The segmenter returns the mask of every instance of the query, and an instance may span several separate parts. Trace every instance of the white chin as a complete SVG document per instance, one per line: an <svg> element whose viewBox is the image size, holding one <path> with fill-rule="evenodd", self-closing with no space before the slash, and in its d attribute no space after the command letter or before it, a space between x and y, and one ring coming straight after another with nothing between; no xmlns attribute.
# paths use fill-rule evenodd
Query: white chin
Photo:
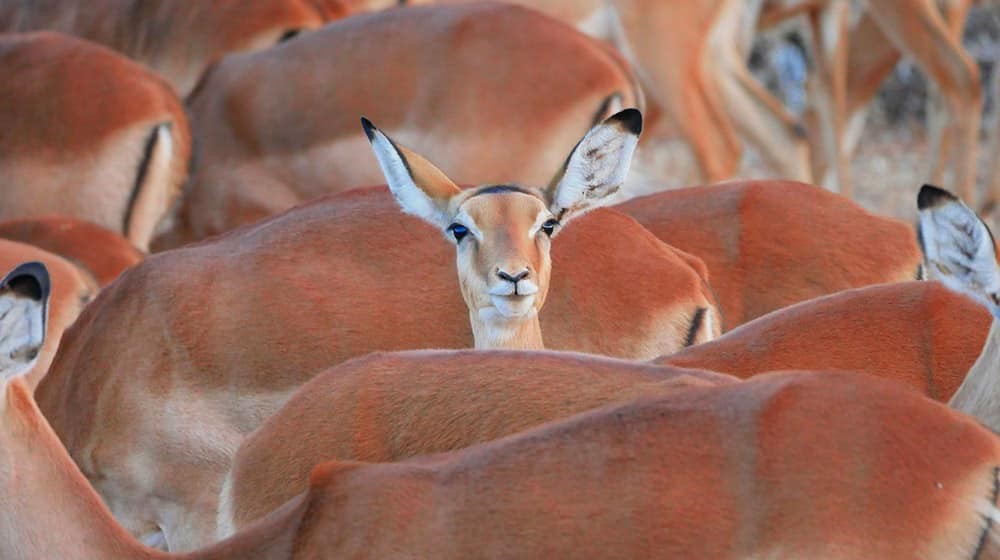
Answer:
<svg viewBox="0 0 1000 560"><path fill-rule="evenodd" d="M527 296L491 296L491 300L494 307L499 315L506 318L522 318L534 311L534 295Z"/></svg>

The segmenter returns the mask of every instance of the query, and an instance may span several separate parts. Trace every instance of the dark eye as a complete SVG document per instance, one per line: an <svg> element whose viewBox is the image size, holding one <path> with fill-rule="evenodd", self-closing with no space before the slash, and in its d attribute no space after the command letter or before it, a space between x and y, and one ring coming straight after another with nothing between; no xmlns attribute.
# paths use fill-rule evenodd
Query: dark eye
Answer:
<svg viewBox="0 0 1000 560"><path fill-rule="evenodd" d="M468 233L468 228L458 223L452 223L447 229L455 238L456 242L460 242Z"/></svg>
<svg viewBox="0 0 1000 560"><path fill-rule="evenodd" d="M546 235L550 237L553 235L555 228L559 225L559 221L553 218L548 220L542 224L540 228Z"/></svg>
<svg viewBox="0 0 1000 560"><path fill-rule="evenodd" d="M300 34L302 30L300 29L289 29L284 32L279 38L278 43L283 43L294 38Z"/></svg>

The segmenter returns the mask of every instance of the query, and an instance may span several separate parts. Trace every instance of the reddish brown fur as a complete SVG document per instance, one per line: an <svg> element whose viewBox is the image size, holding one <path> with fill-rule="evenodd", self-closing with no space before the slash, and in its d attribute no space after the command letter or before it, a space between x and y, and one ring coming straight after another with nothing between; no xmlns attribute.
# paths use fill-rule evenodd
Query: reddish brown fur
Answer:
<svg viewBox="0 0 1000 560"><path fill-rule="evenodd" d="M307 498L309 505L298 531L298 552L303 558L386 557L401 554L424 558L515 557L699 558L834 557L866 559L971 558L984 529L980 510L994 500L999 449L996 436L969 418L893 384L850 373L811 373L770 374L744 383L708 388L693 388L599 409L496 441L446 455L378 465L333 463L316 469Z"/></svg>
<svg viewBox="0 0 1000 560"><path fill-rule="evenodd" d="M73 323L84 307L97 293L98 287L94 279L70 262L59 256L34 246L0 238L0 270L7 271L22 263L30 261L39 261L46 265L51 279L51 291L45 341L36 364L27 375L26 383L33 389L45 375L56 353L63 332Z"/></svg>
<svg viewBox="0 0 1000 560"><path fill-rule="evenodd" d="M126 221L148 139L158 124L169 124L173 157L163 163L169 168L162 184L144 184L146 190L162 191L163 205L153 223L140 229L152 229L180 194L190 155L190 132L182 105L168 85L149 70L107 48L64 35L49 32L0 35L0 73L18 78L0 81L0 119L4 132L0 137L0 219L57 214L88 220L127 236ZM145 235L132 241L142 248L148 241Z"/></svg>
<svg viewBox="0 0 1000 560"><path fill-rule="evenodd" d="M236 527L247 524L304 489L308 468L327 457L368 461L395 461L410 455L460 448L477 441L485 441L541 421L529 402L518 402L518 411L490 409L493 402L509 402L491 391L467 387L501 375L524 375L520 386L543 401L546 418L564 417L581 406L579 398L590 399L591 406L618 399L623 386L645 392L650 378L679 371L635 364L630 370L619 365L610 379L593 365L585 367L566 356L532 357L501 355L493 361L464 354L459 356L430 353L369 357L345 363L316 377L244 442L234 460L231 496ZM761 317L716 339L655 360L666 366L717 371L745 378L764 372L789 369L852 370L904 383L937 400L947 402L965 377L983 346L992 319L988 312L972 300L950 291L936 282L908 282L856 289L802 303ZM451 390L467 392L470 402L462 404L466 418L449 422L434 416ZM419 388L433 379L451 389L430 393ZM480 420L491 430L483 432Z"/></svg>
<svg viewBox="0 0 1000 560"><path fill-rule="evenodd" d="M971 299L953 292L936 282L906 282L855 289L804 302L759 318L727 333L718 339L655 360L672 366L710 369L744 378L763 372L781 369L840 369L860 371L902 382L939 401L947 402L963 380L982 349L991 325L991 314Z"/></svg>
<svg viewBox="0 0 1000 560"><path fill-rule="evenodd" d="M401 213L385 188L368 188L325 198L261 223L190 247L149 257L103 291L70 332L49 376L39 390L39 404L84 472L105 484L115 485L129 456L146 455L164 472L189 474L164 481L157 492L189 500L185 493L214 487L228 469L229 456L191 458L189 432L176 431L158 418L180 418L176 407L216 410L219 423L199 423L197 436L218 439L235 448L241 438L283 403L288 394L323 368L372 350L470 347L472 342L467 309L458 291L453 250L432 227ZM568 224L553 245L553 282L539 319L549 347L647 359L681 347L697 308L714 309L705 276L688 264L693 257L682 256L626 216L600 208ZM134 338L142 332L142 344L121 344Z"/></svg>
<svg viewBox="0 0 1000 560"><path fill-rule="evenodd" d="M672 190L631 200L615 207L633 217L662 240L704 260L725 322L724 331L767 313L798 302L847 289L873 284L916 279L922 258L913 227L898 220L871 214L850 200L815 186L790 181L754 180Z"/></svg>
<svg viewBox="0 0 1000 560"><path fill-rule="evenodd" d="M268 51L228 57L213 68L189 103L199 145L199 157L178 229L157 245L168 248L262 218L319 195L384 181L357 122L359 115L366 115L398 143L434 156L435 163L458 184L477 184L511 181L536 186L546 185L580 137L601 117L599 110L610 94L621 93L623 107L636 104L631 82L610 50L563 23L522 7L493 3L458 6L403 8L351 17ZM292 96L286 84L298 84Z"/></svg>
<svg viewBox="0 0 1000 560"><path fill-rule="evenodd" d="M841 557L864 559L996 559L995 532L984 535L984 512L993 522L1000 448L996 436L970 419L894 384L844 372L791 372L713 387L692 387L612 405L457 452L383 464L330 462L314 469L309 490L238 536L183 558L192 559L259 559L382 558L405 554L423 558L516 557L682 557L686 558ZM17 544L15 556L120 560L180 558L142 548L121 531L64 452L20 381L6 385L0 425L0 456L21 476L0 475L7 496L30 499L13 515L0 515L1 548L30 532L33 537ZM469 400L463 394L454 405L460 407Z"/></svg>
<svg viewBox="0 0 1000 560"><path fill-rule="evenodd" d="M119 234L90 222L61 216L47 216L38 218L27 218L0 222L0 237L33 245L66 258L81 267L96 279L99 287L104 287L116 278L126 269L141 261L144 255Z"/></svg>
<svg viewBox="0 0 1000 560"><path fill-rule="evenodd" d="M274 45L286 31L315 29L325 22L346 16L350 12L341 0L219 0L203 1L164 0L0 0L0 30L20 32L42 30L60 31L102 44L144 64L163 76L184 97L191 91L207 67L214 61L231 52L262 49Z"/></svg>
<svg viewBox="0 0 1000 560"><path fill-rule="evenodd" d="M330 458L371 462L392 462L423 454L455 450L491 440L615 401L627 400L641 394L657 394L687 386L728 382L731 378L708 372L625 362L588 355L547 352L471 352L419 351L370 355L352 360L317 375L264 423L240 446L227 482L232 485L223 510L233 512L233 528L239 528L264 515L306 489L311 467Z"/></svg>

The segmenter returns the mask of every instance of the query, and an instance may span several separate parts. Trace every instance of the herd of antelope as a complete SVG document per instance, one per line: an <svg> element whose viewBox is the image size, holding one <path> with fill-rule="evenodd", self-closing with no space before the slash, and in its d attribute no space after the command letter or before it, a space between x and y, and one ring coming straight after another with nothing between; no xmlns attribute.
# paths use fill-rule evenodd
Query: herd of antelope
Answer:
<svg viewBox="0 0 1000 560"><path fill-rule="evenodd" d="M980 214L1000 200L1000 141L989 195L974 201L975 162L983 101L978 70L959 39L972 0L771 0L56 0L0 0L0 555L0 559L650 558L1000 559L1000 252ZM901 56L912 57L935 85L928 184L914 190L916 225L868 212L850 199L850 158L877 87ZM806 115L798 120L752 76L745 62L755 33L777 25L798 25L810 37L814 64ZM687 146L704 185L682 188L655 156L677 138ZM730 182L746 144L755 146L780 179Z"/></svg>

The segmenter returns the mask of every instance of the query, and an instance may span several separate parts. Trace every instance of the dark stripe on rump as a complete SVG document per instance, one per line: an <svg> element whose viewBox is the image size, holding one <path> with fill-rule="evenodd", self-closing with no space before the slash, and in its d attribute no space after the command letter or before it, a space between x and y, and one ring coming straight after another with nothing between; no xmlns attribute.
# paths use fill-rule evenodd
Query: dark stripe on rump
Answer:
<svg viewBox="0 0 1000 560"><path fill-rule="evenodd" d="M976 549L971 560L977 560L983 552L987 544L987 539L992 528L993 522L992 516L984 514L985 526L981 535ZM990 503L996 506L998 497L1000 494L1000 467L993 467L993 487L990 499Z"/></svg>
<svg viewBox="0 0 1000 560"><path fill-rule="evenodd" d="M142 158L140 161L134 185L129 197L124 216L121 230L126 237L129 235L129 228L135 204L138 198L149 170L150 161L158 140L158 133L160 126L166 125L169 126L169 123L159 123L153 127L146 141Z"/></svg>
<svg viewBox="0 0 1000 560"><path fill-rule="evenodd" d="M703 307L698 307L694 315L685 340L684 347L688 347L693 345L698 332L702 325L707 308Z"/></svg>

